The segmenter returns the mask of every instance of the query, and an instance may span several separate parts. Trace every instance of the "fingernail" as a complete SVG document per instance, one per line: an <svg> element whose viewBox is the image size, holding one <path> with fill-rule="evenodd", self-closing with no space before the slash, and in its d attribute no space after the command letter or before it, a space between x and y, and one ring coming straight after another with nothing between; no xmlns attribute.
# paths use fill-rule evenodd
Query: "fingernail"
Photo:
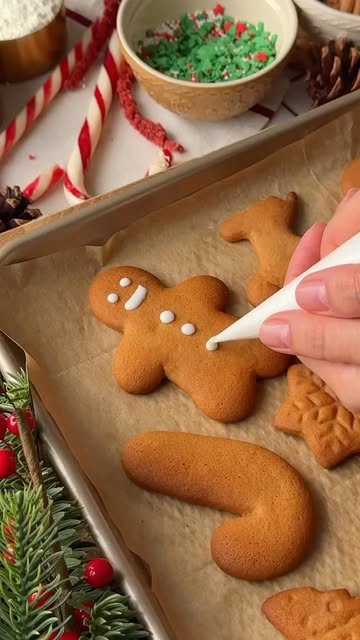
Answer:
<svg viewBox="0 0 360 640"><path fill-rule="evenodd" d="M326 311L329 310L329 305L327 289L325 282L313 279L306 279L299 284L296 290L296 298L299 305L303 308L309 311L316 312Z"/></svg>
<svg viewBox="0 0 360 640"><path fill-rule="evenodd" d="M282 349L288 349L290 346L290 330L288 322L285 320L274 319L274 320L269 319L262 325L261 330L261 341L271 348Z"/></svg>

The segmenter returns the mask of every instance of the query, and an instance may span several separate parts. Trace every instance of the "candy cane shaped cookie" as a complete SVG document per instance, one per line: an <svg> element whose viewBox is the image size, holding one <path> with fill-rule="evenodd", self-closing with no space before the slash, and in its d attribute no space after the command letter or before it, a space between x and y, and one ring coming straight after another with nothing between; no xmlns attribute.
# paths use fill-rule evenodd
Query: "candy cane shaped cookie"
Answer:
<svg viewBox="0 0 360 640"><path fill-rule="evenodd" d="M0 161L8 153L29 129L35 120L41 115L51 102L63 88L67 79L77 63L81 59L92 40L93 27L89 27L84 33L82 38L59 64L40 88L16 117L6 128L0 135Z"/></svg>
<svg viewBox="0 0 360 640"><path fill-rule="evenodd" d="M83 124L75 147L68 162L64 185L65 194L69 203L73 205L89 198L85 185L85 174L89 166L92 157L97 147L105 120L110 108L116 86L120 66L121 56L119 38L115 30L111 37L108 48L89 107L87 116Z"/></svg>
<svg viewBox="0 0 360 640"><path fill-rule="evenodd" d="M194 504L204 506L239 515L227 520L214 531L211 542L211 550L214 561L225 572L235 577L248 580L266 580L282 575L297 567L309 551L314 535L314 510L311 495L303 480L296 470L276 454L257 445L234 440L197 435L188 433L154 432L135 436L125 446L122 453L122 465L128 477L141 487L151 491L167 495Z"/></svg>
<svg viewBox="0 0 360 640"><path fill-rule="evenodd" d="M23 189L23 195L28 198L32 203L38 200L42 197L51 189L63 178L65 171L58 164L54 164L45 171L44 171Z"/></svg>

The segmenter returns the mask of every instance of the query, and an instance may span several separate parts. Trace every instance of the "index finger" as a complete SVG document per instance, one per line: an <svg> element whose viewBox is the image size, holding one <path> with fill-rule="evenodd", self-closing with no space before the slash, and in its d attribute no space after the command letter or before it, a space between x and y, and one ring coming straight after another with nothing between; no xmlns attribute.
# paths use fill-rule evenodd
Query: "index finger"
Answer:
<svg viewBox="0 0 360 640"><path fill-rule="evenodd" d="M360 190L356 189L351 189L339 205L336 210L334 215L327 225L322 236L321 247L321 257L324 257L341 245L348 239L360 231Z"/></svg>

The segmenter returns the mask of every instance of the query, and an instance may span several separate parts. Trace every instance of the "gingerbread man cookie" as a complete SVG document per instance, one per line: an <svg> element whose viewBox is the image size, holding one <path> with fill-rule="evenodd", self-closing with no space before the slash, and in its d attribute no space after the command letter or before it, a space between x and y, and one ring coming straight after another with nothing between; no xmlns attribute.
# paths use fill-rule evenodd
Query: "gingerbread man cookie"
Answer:
<svg viewBox="0 0 360 640"><path fill-rule="evenodd" d="M258 270L248 283L247 290L248 300L254 307L283 287L289 262L300 240L298 236L291 231L291 225L296 212L297 198L295 192L290 192L285 200L272 196L266 199L255 202L246 210L238 213L226 220L220 228L220 234L223 239L232 243L245 239L249 240L253 246L259 259L259 266Z"/></svg>
<svg viewBox="0 0 360 640"><path fill-rule="evenodd" d="M360 640L360 598L351 597L348 591L343 589L322 592L312 588L304 587L281 592L267 599L263 605L263 612L273 626L288 640Z"/></svg>
<svg viewBox="0 0 360 640"><path fill-rule="evenodd" d="M106 325L124 334L113 361L113 374L118 385L131 394L146 394L155 390L166 377L190 395L205 414L214 419L224 423L237 421L249 415L254 407L256 395L256 379L276 376L283 372L288 364L288 357L274 352L267 348L257 339L219 345L216 350L210 350L212 345L207 345L208 340L237 319L223 312L228 300L228 289L222 281L209 276L194 277L174 287L167 288L153 275L139 268L123 266L110 269L100 274L91 285L89 296L90 305L97 319Z"/></svg>
<svg viewBox="0 0 360 640"><path fill-rule="evenodd" d="M141 434L129 440L122 451L122 464L127 475L140 487L191 503L225 511L235 515L221 524L212 535L211 550L214 561L225 572L235 577L250 580L264 580L281 575L297 567L309 551L314 535L314 510L311 495L303 480L296 470L276 454L258 445L229 439L197 435L190 433L155 432Z"/></svg>
<svg viewBox="0 0 360 640"><path fill-rule="evenodd" d="M353 454L360 452L360 415L352 413L344 407L328 388L323 381L302 364L291 366L288 372L288 381L289 397L280 408L274 418L274 426L284 432L303 437L310 448L319 464L328 469L335 466Z"/></svg>

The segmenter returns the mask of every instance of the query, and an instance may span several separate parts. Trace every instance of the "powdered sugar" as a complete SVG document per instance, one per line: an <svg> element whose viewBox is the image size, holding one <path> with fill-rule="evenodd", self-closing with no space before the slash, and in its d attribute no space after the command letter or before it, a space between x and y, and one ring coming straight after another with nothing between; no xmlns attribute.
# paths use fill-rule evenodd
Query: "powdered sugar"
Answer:
<svg viewBox="0 0 360 640"><path fill-rule="evenodd" d="M60 11L64 0L0 0L0 40L9 40L19 38L39 30L51 23L51 22Z"/></svg>

